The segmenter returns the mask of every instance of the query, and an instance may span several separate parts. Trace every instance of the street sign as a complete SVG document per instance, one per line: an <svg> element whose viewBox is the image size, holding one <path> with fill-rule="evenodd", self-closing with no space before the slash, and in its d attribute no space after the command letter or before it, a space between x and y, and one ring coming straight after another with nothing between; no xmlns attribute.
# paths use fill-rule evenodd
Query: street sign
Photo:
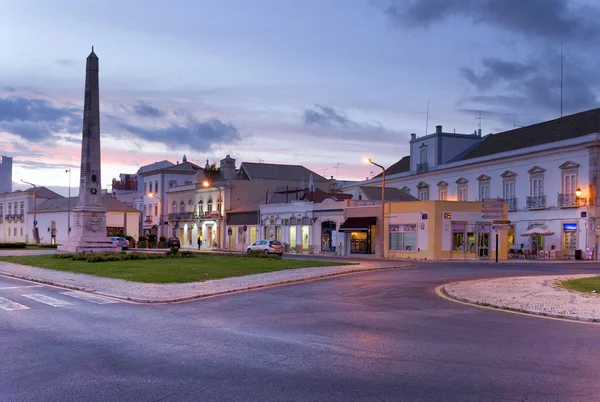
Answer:
<svg viewBox="0 0 600 402"><path fill-rule="evenodd" d="M511 223L511 221L509 220L493 220L492 224L505 225L510 225Z"/></svg>
<svg viewBox="0 0 600 402"><path fill-rule="evenodd" d="M509 225L493 224L492 227L493 230L510 230L512 227Z"/></svg>
<svg viewBox="0 0 600 402"><path fill-rule="evenodd" d="M37 220L34 220L33 224L35 225L33 226L37 226L38 223Z"/></svg>
<svg viewBox="0 0 600 402"><path fill-rule="evenodd" d="M487 209L503 209L503 203L483 203L482 206L482 208Z"/></svg>
<svg viewBox="0 0 600 402"><path fill-rule="evenodd" d="M492 220L499 219L505 218L504 217L503 213L489 213L491 214L484 213L482 217L484 219L488 219Z"/></svg>

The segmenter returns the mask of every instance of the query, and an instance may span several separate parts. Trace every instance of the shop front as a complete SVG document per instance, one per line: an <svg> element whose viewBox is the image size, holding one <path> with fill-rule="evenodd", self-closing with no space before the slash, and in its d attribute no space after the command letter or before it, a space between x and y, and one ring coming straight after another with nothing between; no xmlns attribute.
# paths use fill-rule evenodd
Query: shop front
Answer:
<svg viewBox="0 0 600 402"><path fill-rule="evenodd" d="M348 217L339 228L339 232L345 233L347 239L346 244L349 244L349 254L375 254L375 236L376 232L375 227L377 219L376 217Z"/></svg>
<svg viewBox="0 0 600 402"><path fill-rule="evenodd" d="M452 257L490 259L490 245L491 223L451 222L452 232Z"/></svg>
<svg viewBox="0 0 600 402"><path fill-rule="evenodd" d="M562 223L562 243L563 257L568 258L575 258L575 251L578 247L578 238L577 240L578 227L577 223Z"/></svg>

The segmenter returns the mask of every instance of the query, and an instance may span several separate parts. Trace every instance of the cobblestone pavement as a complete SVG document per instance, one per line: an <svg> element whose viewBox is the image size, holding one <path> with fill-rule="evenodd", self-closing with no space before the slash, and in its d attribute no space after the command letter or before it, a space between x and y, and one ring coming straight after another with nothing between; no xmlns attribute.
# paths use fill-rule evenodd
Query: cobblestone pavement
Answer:
<svg viewBox="0 0 600 402"><path fill-rule="evenodd" d="M150 303L182 301L201 297L288 283L355 272L395 268L410 268L411 264L395 262L370 262L360 261L360 265L336 266L312 268L302 268L259 274L199 282L171 284L157 284L134 282L117 279L97 277L90 275L58 271L4 262L0 263L0 274L87 291L99 294L133 301Z"/></svg>
<svg viewBox="0 0 600 402"><path fill-rule="evenodd" d="M572 275L534 276L493 279L485 279L453 283L444 285L443 289L448 296L466 302L501 308L507 308L534 314L585 321L600 321L600 295L588 294L564 289L556 285L557 281L595 276L590 274Z"/></svg>

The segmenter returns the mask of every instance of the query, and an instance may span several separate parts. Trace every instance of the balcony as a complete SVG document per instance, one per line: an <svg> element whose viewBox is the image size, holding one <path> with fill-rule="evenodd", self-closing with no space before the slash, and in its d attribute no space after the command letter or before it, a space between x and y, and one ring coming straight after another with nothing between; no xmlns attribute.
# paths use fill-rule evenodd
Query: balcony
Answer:
<svg viewBox="0 0 600 402"><path fill-rule="evenodd" d="M144 217L144 224L150 224L154 221L153 220L152 216L148 215Z"/></svg>
<svg viewBox="0 0 600 402"><path fill-rule="evenodd" d="M424 163L418 163L417 166L417 173L426 172L429 170L429 167L427 162L422 162Z"/></svg>
<svg viewBox="0 0 600 402"><path fill-rule="evenodd" d="M5 216L5 220L8 222L12 221L12 214L8 214Z"/></svg>
<svg viewBox="0 0 600 402"><path fill-rule="evenodd" d="M193 212L184 212L180 213L170 213L168 216L169 221L189 221L194 220L195 216Z"/></svg>
<svg viewBox="0 0 600 402"><path fill-rule="evenodd" d="M545 195L540 195L542 196L528 196L526 199L526 208L531 209L539 209L546 208L546 199Z"/></svg>
<svg viewBox="0 0 600 402"><path fill-rule="evenodd" d="M564 208L571 208L583 206L587 205L587 199L581 197L577 197L576 193L559 193L557 197L557 206Z"/></svg>
<svg viewBox="0 0 600 402"><path fill-rule="evenodd" d="M510 197L508 198L504 198L504 202L507 203L509 212L510 211L516 211L517 209L517 198L515 197Z"/></svg>
<svg viewBox="0 0 600 402"><path fill-rule="evenodd" d="M212 211L208 212L204 212L197 217L199 219L206 219L210 220L219 219L220 217L220 215L218 211Z"/></svg>

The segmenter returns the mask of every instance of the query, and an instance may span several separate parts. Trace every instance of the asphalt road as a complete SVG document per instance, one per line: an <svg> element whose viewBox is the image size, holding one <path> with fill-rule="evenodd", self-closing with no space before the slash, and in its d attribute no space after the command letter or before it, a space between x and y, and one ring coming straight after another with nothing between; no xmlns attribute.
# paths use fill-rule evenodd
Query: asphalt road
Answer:
<svg viewBox="0 0 600 402"><path fill-rule="evenodd" d="M452 302L435 295L434 288L446 282L470 278L535 274L600 272L600 264L511 265L428 263L413 269L370 272L168 305L138 305L121 302L100 304L110 299L82 299L80 294L18 280L0 277L0 401L421 401L485 401L489 400L594 401L600 400L600 325L559 321L483 309Z"/></svg>

